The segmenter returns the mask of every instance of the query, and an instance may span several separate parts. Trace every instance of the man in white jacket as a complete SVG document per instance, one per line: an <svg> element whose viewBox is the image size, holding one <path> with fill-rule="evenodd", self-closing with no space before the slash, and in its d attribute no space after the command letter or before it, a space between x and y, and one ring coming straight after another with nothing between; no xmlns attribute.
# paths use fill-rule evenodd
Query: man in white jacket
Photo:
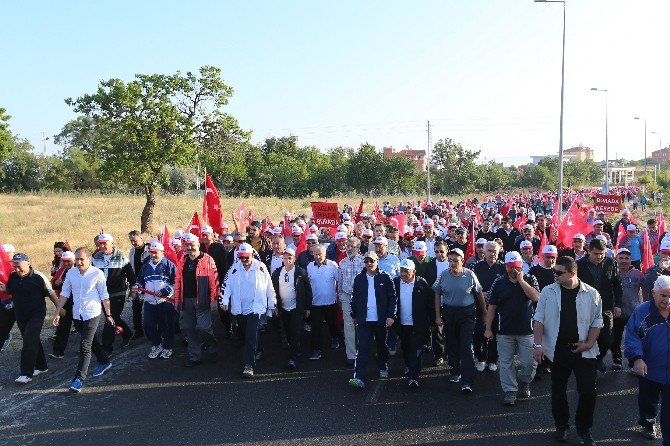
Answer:
<svg viewBox="0 0 670 446"><path fill-rule="evenodd" d="M237 256L240 262L235 262L228 272L220 298L220 304L224 312L230 308L232 314L237 316L239 333L244 337L243 374L244 378L252 378L259 338L259 322L262 315L276 313L276 296L267 267L260 261L254 259L252 246L247 243L242 243L237 250Z"/></svg>

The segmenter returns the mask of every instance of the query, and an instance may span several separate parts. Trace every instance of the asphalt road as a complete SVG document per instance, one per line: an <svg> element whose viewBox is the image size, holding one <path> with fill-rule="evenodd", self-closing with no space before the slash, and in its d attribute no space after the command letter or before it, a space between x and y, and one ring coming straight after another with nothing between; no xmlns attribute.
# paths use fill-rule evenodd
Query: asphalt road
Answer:
<svg viewBox="0 0 670 446"><path fill-rule="evenodd" d="M49 372L23 388L13 383L18 373L19 338L0 358L0 445L256 445L260 446L307 445L542 445L556 444L549 438L553 428L549 398L550 380L548 375L532 384L533 396L511 408L501 405L502 394L497 374L488 371L478 374L474 394L467 396L460 394L460 385L448 383L446 367L424 368L419 391L411 391L406 388L401 358L391 358L391 377L386 380L372 379L365 390L351 388L346 384L353 371L344 365L344 350L326 351L321 361L313 362L303 359L295 372L284 372L285 354L272 331L263 335L266 353L257 365L255 378L250 381L241 379L241 349L233 347L231 341L220 339L219 362L188 369L183 367L185 351L179 335L173 357L166 361L147 359L148 340L134 341L129 348L115 351L112 369L102 377L87 379L81 395L66 391L76 368L79 335L72 335L64 360L49 359ZM652 445L661 443L642 439L637 432L636 378L625 372L607 372L598 382L598 396L593 433L599 444ZM573 415L577 399L572 380L569 395ZM574 429L570 435L570 444L580 444ZM43 333L45 339L53 330L46 328ZM45 350L51 351L50 341L45 341Z"/></svg>

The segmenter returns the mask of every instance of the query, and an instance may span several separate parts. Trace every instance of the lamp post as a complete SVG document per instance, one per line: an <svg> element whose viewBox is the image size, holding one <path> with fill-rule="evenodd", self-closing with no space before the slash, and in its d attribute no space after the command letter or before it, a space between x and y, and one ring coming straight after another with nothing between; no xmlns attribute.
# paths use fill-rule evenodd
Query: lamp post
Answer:
<svg viewBox="0 0 670 446"><path fill-rule="evenodd" d="M559 207L558 211L560 216L562 216L563 206L562 192L563 188L563 127L564 105L565 53L566 10L566 0L535 0L536 3L563 3L563 24L562 47L561 87L560 113L559 132L559 151L558 156L559 160L558 167L558 199Z"/></svg>
<svg viewBox="0 0 670 446"><path fill-rule="evenodd" d="M608 89L600 89L593 87L591 91L601 92L605 92L605 152L606 160L605 158L606 166L605 193L608 194L609 190L609 169L608 146Z"/></svg>
<svg viewBox="0 0 670 446"><path fill-rule="evenodd" d="M648 119L644 118L644 173L646 177L647 171L647 120ZM638 117L634 117L635 120L642 120L642 118Z"/></svg>

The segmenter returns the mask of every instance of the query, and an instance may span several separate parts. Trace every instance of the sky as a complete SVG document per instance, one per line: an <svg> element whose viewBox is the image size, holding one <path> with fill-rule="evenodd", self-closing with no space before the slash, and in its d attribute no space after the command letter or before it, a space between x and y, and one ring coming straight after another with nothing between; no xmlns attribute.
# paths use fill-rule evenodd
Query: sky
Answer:
<svg viewBox="0 0 670 446"><path fill-rule="evenodd" d="M195 71L204 64L221 67L223 80L235 91L225 111L236 117L243 128L251 131L254 144L268 137L296 135L300 145L314 145L323 150L339 146L357 147L366 142L382 147L426 149L428 145L427 120L431 125L431 142L449 137L468 149L481 151L480 162L494 159L507 165L529 163L531 155L558 153L563 17L563 3L537 3L532 0L336 1L121 1L109 2L3 2L0 32L3 66L0 72L0 105L11 115L10 130L31 141L41 154L43 132L51 137L46 143L47 154L59 151L52 139L68 121L77 117L63 99L93 92L100 81L115 77L129 82L135 75ZM670 144L670 93L667 24L670 19L670 3L666 0L567 0L566 9L564 149L581 144L594 149L596 160L605 159L605 93L589 91L592 87L607 89L609 158L642 159L644 152L644 118L647 122L647 153Z"/></svg>

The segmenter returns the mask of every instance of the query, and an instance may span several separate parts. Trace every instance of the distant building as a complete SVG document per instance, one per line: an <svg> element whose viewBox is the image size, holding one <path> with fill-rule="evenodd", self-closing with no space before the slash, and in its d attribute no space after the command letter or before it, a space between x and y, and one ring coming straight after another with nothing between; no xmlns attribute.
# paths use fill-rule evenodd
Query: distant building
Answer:
<svg viewBox="0 0 670 446"><path fill-rule="evenodd" d="M670 161L670 147L668 147L658 150L652 152L652 161L655 163L661 163Z"/></svg>
<svg viewBox="0 0 670 446"><path fill-rule="evenodd" d="M574 156L573 160L578 161L588 161L586 160L594 161L594 150L588 147L585 147L581 145L564 150L564 156L568 155L569 156Z"/></svg>
<svg viewBox="0 0 670 446"><path fill-rule="evenodd" d="M547 159L558 159L558 155L541 155L537 156L531 156L533 166L539 164L542 160ZM564 151L563 160L565 162L576 160L576 155L572 154L569 154Z"/></svg>
<svg viewBox="0 0 670 446"><path fill-rule="evenodd" d="M403 150L396 151L391 147L383 147L383 154L384 158L388 158L402 156L414 160L417 166L420 171L426 171L427 166L425 157L426 153L425 150L415 150L408 147Z"/></svg>

